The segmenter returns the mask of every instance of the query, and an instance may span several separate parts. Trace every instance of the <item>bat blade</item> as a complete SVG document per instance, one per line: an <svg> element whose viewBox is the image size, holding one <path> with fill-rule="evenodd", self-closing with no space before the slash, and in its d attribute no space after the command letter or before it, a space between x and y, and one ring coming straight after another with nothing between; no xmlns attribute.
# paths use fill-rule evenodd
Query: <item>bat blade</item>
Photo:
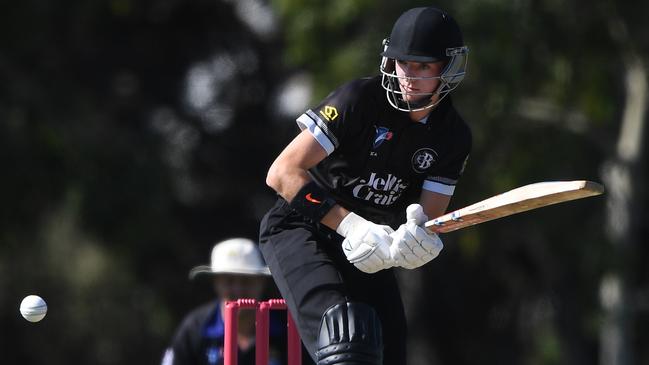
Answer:
<svg viewBox="0 0 649 365"><path fill-rule="evenodd" d="M563 202L599 195L604 192L604 187L599 183L583 180L573 181L552 181L542 182L526 185L486 199L436 218L425 223L425 227L431 231L439 233L444 233L518 213Z"/></svg>

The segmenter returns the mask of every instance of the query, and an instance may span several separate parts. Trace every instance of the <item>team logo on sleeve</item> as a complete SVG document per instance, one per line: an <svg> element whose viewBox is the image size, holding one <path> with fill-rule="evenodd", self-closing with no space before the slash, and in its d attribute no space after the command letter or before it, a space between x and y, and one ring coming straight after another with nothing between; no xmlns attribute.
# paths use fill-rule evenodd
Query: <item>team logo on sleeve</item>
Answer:
<svg viewBox="0 0 649 365"><path fill-rule="evenodd" d="M376 132L376 136L373 145L373 149L375 149L379 147L384 141L389 141L393 136L393 132L389 131L389 129L385 127L379 127L375 126Z"/></svg>
<svg viewBox="0 0 649 365"><path fill-rule="evenodd" d="M318 112L328 121L332 121L335 120L338 116L338 112L336 108L332 106L327 105L322 109Z"/></svg>
<svg viewBox="0 0 649 365"><path fill-rule="evenodd" d="M412 159L412 166L414 170L418 173L423 173L431 166L437 161L438 154L433 149L427 148L421 148L414 153Z"/></svg>

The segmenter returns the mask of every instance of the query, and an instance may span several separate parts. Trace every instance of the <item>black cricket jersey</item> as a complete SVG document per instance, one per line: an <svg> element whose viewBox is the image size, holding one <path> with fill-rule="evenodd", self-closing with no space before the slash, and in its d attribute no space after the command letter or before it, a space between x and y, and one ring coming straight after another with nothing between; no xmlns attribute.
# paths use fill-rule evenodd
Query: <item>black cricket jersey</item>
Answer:
<svg viewBox="0 0 649 365"><path fill-rule="evenodd" d="M329 155L309 171L315 182L330 192L340 205L376 223L398 225L403 219L407 205L418 202L422 189L452 196L456 184L462 173L471 148L472 140L470 129L456 111L449 96L443 99L423 121L413 122L407 112L398 111L389 104L380 82L380 76L352 81L335 90L316 107L307 111L298 118L297 122L301 129L307 128Z"/></svg>

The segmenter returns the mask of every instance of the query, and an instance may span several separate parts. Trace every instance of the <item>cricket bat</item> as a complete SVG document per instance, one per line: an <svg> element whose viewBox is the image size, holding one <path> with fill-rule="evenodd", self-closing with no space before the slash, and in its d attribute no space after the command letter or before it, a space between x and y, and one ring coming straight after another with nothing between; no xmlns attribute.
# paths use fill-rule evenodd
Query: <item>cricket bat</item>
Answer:
<svg viewBox="0 0 649 365"><path fill-rule="evenodd" d="M535 183L523 186L489 198L446 214L425 223L425 227L432 232L443 233L454 231L466 227L526 211L563 202L599 195L604 192L604 187L599 183L583 180L574 181L551 181Z"/></svg>

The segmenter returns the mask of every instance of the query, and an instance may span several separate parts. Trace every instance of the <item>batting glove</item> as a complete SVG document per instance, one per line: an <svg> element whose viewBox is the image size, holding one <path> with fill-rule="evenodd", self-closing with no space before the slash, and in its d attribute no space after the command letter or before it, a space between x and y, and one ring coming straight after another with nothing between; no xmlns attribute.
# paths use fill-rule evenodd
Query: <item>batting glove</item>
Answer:
<svg viewBox="0 0 649 365"><path fill-rule="evenodd" d="M443 243L437 234L430 232L422 226L428 219L421 205L417 204L411 204L406 211L407 222L403 224L395 231L391 235L392 239L392 243L390 247L390 255L396 265L408 269L413 269L421 266L432 260L438 256L443 247Z"/></svg>
<svg viewBox="0 0 649 365"><path fill-rule="evenodd" d="M390 233L394 232L388 225L379 225L365 219L352 212L347 215L341 222L335 231L345 238L342 244L343 251L350 263L360 270L366 273L374 273L387 268L395 266L390 254L390 245L392 241Z"/></svg>

